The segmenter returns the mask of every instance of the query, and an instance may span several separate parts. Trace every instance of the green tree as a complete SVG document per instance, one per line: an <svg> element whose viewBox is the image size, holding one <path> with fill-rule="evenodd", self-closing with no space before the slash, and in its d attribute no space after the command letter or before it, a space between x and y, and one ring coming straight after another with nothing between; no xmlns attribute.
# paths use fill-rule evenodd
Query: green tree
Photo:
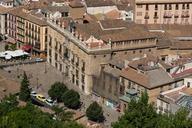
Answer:
<svg viewBox="0 0 192 128"><path fill-rule="evenodd" d="M63 110L63 108L60 108L57 106L56 106L51 109L55 111L55 115L57 116L58 120L66 122L64 121L71 121L74 113L67 111Z"/></svg>
<svg viewBox="0 0 192 128"><path fill-rule="evenodd" d="M188 118L187 117L189 113L186 109L180 109L175 115L168 113L170 114L157 114L155 109L152 104L148 104L148 98L147 93L143 93L140 99L141 100L136 101L132 100L129 104L128 109L126 110L124 115L120 117L118 121L112 124L112 127L115 128L190 128L192 125L192 121Z"/></svg>
<svg viewBox="0 0 192 128"><path fill-rule="evenodd" d="M0 115L4 115L13 110L17 107L18 103L17 99L15 95L8 95L10 96L6 96L5 99L4 97L1 103L0 104Z"/></svg>
<svg viewBox="0 0 192 128"><path fill-rule="evenodd" d="M55 82L51 87L48 92L49 96L54 100L58 100L56 101L61 102L62 101L62 97L64 93L68 91L67 87L62 83L58 82Z"/></svg>
<svg viewBox="0 0 192 128"><path fill-rule="evenodd" d="M87 109L86 111L86 115L88 118L90 120L98 122L102 122L104 119L102 107L100 106L99 105L97 102L94 102L91 104L90 105Z"/></svg>
<svg viewBox="0 0 192 128"><path fill-rule="evenodd" d="M17 49L16 46L16 44L12 44L10 47L11 50L13 51Z"/></svg>
<svg viewBox="0 0 192 128"><path fill-rule="evenodd" d="M80 97L79 93L71 89L72 90L70 90L65 93L64 94L62 97L63 101L65 106L72 109L76 109L80 107Z"/></svg>
<svg viewBox="0 0 192 128"><path fill-rule="evenodd" d="M30 98L30 94L29 81L25 72L24 73L23 78L21 82L20 92L19 95L19 99L23 101L28 101Z"/></svg>
<svg viewBox="0 0 192 128"><path fill-rule="evenodd" d="M28 104L24 107L18 107L18 108L11 111L5 115L4 116L0 116L0 128L83 128L82 126L76 123L71 121L63 122L57 120L53 120L51 115L47 113L42 112L42 111L33 105L32 104Z"/></svg>

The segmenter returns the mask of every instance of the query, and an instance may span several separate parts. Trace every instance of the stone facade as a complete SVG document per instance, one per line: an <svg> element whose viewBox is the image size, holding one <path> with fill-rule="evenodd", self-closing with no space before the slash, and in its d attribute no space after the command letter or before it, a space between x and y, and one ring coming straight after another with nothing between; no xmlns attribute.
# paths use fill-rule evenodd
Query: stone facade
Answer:
<svg viewBox="0 0 192 128"><path fill-rule="evenodd" d="M129 55L141 55L145 53L145 52L150 53L154 50L155 53L156 38L143 39L130 41L114 42L110 45L110 43L106 44L107 45L102 46L102 40L97 47L90 47L93 45L88 43L91 37L86 40L82 43L82 39L84 39L80 33L75 34L72 30L71 34L70 31L65 29L61 27L55 22L48 21L49 25L48 34L49 39L48 40L47 58L49 63L68 76L70 81L77 86L86 94L91 94L94 83L93 82L93 76L99 76L101 68L100 67L101 64L105 64L113 58L125 57Z"/></svg>

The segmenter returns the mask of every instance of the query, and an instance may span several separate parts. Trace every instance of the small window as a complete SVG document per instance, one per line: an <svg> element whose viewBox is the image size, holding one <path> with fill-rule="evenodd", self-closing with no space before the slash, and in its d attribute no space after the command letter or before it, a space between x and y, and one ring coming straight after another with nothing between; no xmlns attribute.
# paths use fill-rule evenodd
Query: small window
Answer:
<svg viewBox="0 0 192 128"><path fill-rule="evenodd" d="M149 10L149 5L147 3L146 8L146 10Z"/></svg>
<svg viewBox="0 0 192 128"><path fill-rule="evenodd" d="M157 12L155 12L154 15L154 17L157 17Z"/></svg>
<svg viewBox="0 0 192 128"><path fill-rule="evenodd" d="M164 10L167 10L167 4L164 5Z"/></svg>
<svg viewBox="0 0 192 128"><path fill-rule="evenodd" d="M176 3L175 9L178 10L179 9L179 5L177 4Z"/></svg>
<svg viewBox="0 0 192 128"><path fill-rule="evenodd" d="M187 82L187 87L190 87L190 82Z"/></svg>
<svg viewBox="0 0 192 128"><path fill-rule="evenodd" d="M142 53L142 50L138 51L141 53Z"/></svg>
<svg viewBox="0 0 192 128"><path fill-rule="evenodd" d="M188 3L187 5L187 9L190 9L190 7Z"/></svg>
<svg viewBox="0 0 192 128"><path fill-rule="evenodd" d="M135 54L135 51L133 51L133 54Z"/></svg>
<svg viewBox="0 0 192 128"><path fill-rule="evenodd" d="M137 16L142 16L142 12L137 12Z"/></svg>
<svg viewBox="0 0 192 128"><path fill-rule="evenodd" d="M147 50L150 52L151 52L151 49Z"/></svg>
<svg viewBox="0 0 192 128"><path fill-rule="evenodd" d="M173 5L169 4L169 10L172 10L172 6Z"/></svg>
<svg viewBox="0 0 192 128"><path fill-rule="evenodd" d="M159 5L155 4L155 10L158 10L158 6Z"/></svg>
<svg viewBox="0 0 192 128"><path fill-rule="evenodd" d="M137 8L142 8L144 6L140 5L137 5Z"/></svg>
<svg viewBox="0 0 192 128"><path fill-rule="evenodd" d="M127 54L127 52L124 52L124 54Z"/></svg>
<svg viewBox="0 0 192 128"><path fill-rule="evenodd" d="M182 7L182 9L185 9L185 4L183 4Z"/></svg>
<svg viewBox="0 0 192 128"><path fill-rule="evenodd" d="M113 56L117 55L115 54L117 53L112 53Z"/></svg>
<svg viewBox="0 0 192 128"><path fill-rule="evenodd" d="M106 55L103 55L103 57L106 57Z"/></svg>

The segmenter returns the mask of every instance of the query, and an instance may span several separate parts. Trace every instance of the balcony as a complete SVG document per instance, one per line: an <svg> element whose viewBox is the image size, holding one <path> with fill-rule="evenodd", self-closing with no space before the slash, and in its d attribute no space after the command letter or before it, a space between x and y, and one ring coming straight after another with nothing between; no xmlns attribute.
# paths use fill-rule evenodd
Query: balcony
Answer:
<svg viewBox="0 0 192 128"><path fill-rule="evenodd" d="M174 18L179 18L179 15L174 15Z"/></svg>
<svg viewBox="0 0 192 128"><path fill-rule="evenodd" d="M149 15L145 15L144 19L149 19Z"/></svg>
<svg viewBox="0 0 192 128"><path fill-rule="evenodd" d="M163 18L172 18L172 14L164 14Z"/></svg>
<svg viewBox="0 0 192 128"><path fill-rule="evenodd" d="M183 14L182 13L181 18L189 18L189 14Z"/></svg>
<svg viewBox="0 0 192 128"><path fill-rule="evenodd" d="M159 17L158 16L154 16L154 19L158 19Z"/></svg>

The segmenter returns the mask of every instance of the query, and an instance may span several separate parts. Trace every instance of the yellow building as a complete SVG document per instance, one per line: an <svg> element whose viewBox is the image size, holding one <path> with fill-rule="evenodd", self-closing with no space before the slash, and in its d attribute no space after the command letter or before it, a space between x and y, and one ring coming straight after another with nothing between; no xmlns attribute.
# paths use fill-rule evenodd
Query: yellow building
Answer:
<svg viewBox="0 0 192 128"><path fill-rule="evenodd" d="M38 55L47 53L46 52L46 46L45 42L47 41L47 25L45 20L40 17L33 15L26 9L22 7L18 7L8 12L7 17L8 31L8 35L16 40L18 48L22 48L23 45L30 45L34 48L32 50L34 54Z"/></svg>

